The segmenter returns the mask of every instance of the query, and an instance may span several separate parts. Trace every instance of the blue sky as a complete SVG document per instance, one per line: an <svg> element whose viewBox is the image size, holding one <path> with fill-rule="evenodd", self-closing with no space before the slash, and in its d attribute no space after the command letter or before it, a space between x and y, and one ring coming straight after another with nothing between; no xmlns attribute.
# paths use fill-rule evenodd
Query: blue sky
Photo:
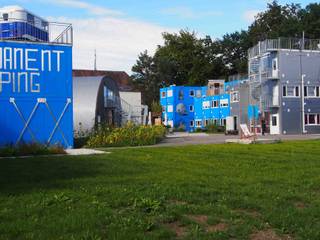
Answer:
<svg viewBox="0 0 320 240"><path fill-rule="evenodd" d="M78 68L92 68L92 53L96 48L98 52L98 67L105 69L116 69L129 71L139 52L147 49L152 53L157 44L161 44L161 31L175 32L182 28L196 31L200 36L209 35L214 38L219 37L228 32L232 32L236 30L247 29L257 12L265 10L268 0L145 0L49 0L9 0L0 0L0 5L20 5L41 16L51 19L72 22L75 28L74 66ZM281 0L282 4L295 2L304 6L314 1L305 0L295 1L289 0L285 1Z"/></svg>

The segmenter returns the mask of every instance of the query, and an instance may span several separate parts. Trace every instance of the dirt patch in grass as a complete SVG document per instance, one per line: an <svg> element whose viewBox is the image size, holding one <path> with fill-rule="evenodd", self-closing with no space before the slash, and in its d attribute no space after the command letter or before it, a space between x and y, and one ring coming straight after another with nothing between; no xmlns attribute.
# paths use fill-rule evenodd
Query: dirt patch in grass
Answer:
<svg viewBox="0 0 320 240"><path fill-rule="evenodd" d="M293 238L291 236L287 235L280 236L273 231L272 229L267 229L269 230L264 230L256 232L250 235L250 240L293 240Z"/></svg>
<svg viewBox="0 0 320 240"><path fill-rule="evenodd" d="M188 202L183 201L174 199L172 200L167 201L171 204L178 205L188 205Z"/></svg>
<svg viewBox="0 0 320 240"><path fill-rule="evenodd" d="M184 226L183 227L181 223L176 221L177 222L174 222L166 224L167 229L168 228L175 233L177 238L181 238L185 236L186 236L187 232L187 227Z"/></svg>
<svg viewBox="0 0 320 240"><path fill-rule="evenodd" d="M191 220L203 225L206 225L208 220L208 216L204 215L188 215L187 217Z"/></svg>
<svg viewBox="0 0 320 240"><path fill-rule="evenodd" d="M228 229L228 225L225 223L219 223L219 224L208 226L206 227L206 231L210 233L216 232L220 232L225 231Z"/></svg>
<svg viewBox="0 0 320 240"><path fill-rule="evenodd" d="M246 215L251 217L253 218L257 218L261 217L261 215L258 211L254 210L244 209L237 209L232 212L234 212L240 214Z"/></svg>
<svg viewBox="0 0 320 240"><path fill-rule="evenodd" d="M206 231L206 232L211 233L224 231L228 229L228 225L225 223L221 223L223 222L213 225L208 225L208 216L204 215L188 215L187 217L191 220L195 222L204 226Z"/></svg>
<svg viewBox="0 0 320 240"><path fill-rule="evenodd" d="M306 208L306 204L302 202L297 202L294 204L297 209L305 209Z"/></svg>

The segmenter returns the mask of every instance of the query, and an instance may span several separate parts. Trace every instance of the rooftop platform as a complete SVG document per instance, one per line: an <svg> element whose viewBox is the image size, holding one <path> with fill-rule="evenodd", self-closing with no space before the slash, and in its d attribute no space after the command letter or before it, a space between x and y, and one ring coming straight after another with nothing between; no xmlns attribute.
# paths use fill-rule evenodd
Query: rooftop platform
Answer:
<svg viewBox="0 0 320 240"><path fill-rule="evenodd" d="M280 38L276 39L267 39L258 43L257 45L249 49L248 52L249 59L259 56L272 51L287 50L293 50L297 51L299 50L316 51L320 51L320 39L311 39L291 38Z"/></svg>

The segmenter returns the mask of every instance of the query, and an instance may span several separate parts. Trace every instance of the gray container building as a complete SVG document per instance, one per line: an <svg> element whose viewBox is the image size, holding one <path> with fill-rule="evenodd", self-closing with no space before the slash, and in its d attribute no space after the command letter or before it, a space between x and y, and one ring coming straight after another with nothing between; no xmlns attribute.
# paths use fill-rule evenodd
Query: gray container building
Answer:
<svg viewBox="0 0 320 240"><path fill-rule="evenodd" d="M254 47L249 50L249 72L250 104L255 104L259 106L260 112L260 120L264 118L266 122L267 128L270 134L311 134L320 133L320 40L298 39L288 39L281 38L277 39L271 39L260 42Z"/></svg>

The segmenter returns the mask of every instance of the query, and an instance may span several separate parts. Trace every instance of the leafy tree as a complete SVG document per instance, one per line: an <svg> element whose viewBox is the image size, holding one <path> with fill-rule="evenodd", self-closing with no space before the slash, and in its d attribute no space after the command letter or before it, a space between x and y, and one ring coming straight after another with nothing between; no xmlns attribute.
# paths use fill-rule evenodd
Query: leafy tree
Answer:
<svg viewBox="0 0 320 240"><path fill-rule="evenodd" d="M132 67L133 75L131 76L133 83L136 87L138 89L142 92L142 97L144 101L145 104L151 103L154 99L158 99L159 97L159 88L161 87L161 83L160 82L156 76L154 60L153 57L149 56L148 52L146 51L145 51L139 55L136 64Z"/></svg>
<svg viewBox="0 0 320 240"><path fill-rule="evenodd" d="M254 43L264 40L268 38L288 37L292 37L296 36L301 33L302 27L300 18L300 14L301 8L299 4L288 4L283 6L274 1L268 4L266 11L258 14L253 24L249 28L248 32L251 42Z"/></svg>
<svg viewBox="0 0 320 240"><path fill-rule="evenodd" d="M303 29L305 31L306 35L306 37L314 39L316 39L320 38L320 4L318 3L312 3L314 4L310 4L304 9L302 9L300 13L302 21Z"/></svg>

